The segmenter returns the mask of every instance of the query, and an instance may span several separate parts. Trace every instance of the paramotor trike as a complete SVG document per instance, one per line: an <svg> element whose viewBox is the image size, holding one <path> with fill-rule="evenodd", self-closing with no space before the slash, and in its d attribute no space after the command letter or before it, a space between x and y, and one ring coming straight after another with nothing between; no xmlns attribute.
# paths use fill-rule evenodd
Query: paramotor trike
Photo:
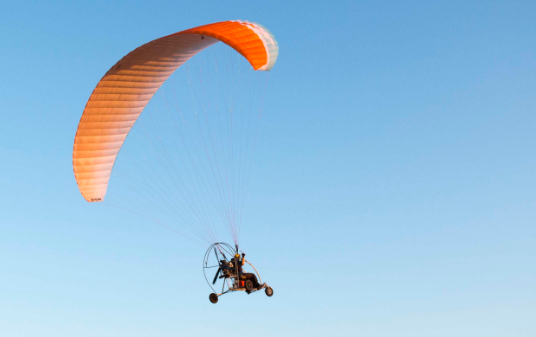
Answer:
<svg viewBox="0 0 536 337"><path fill-rule="evenodd" d="M262 284L260 275L255 267L248 261L243 258L244 262L248 264L254 271L259 283L262 285L255 289L254 284L251 280L241 280L241 269L235 257L238 253L238 247L234 248L225 243L219 242L211 245L208 249L204 257L203 264L203 270L206 281L214 292L210 294L209 298L212 303L218 303L218 297L230 292L244 291L250 294L264 289L267 296L271 297L273 294L273 289L266 284ZM222 284L221 292L219 294L213 287L221 278ZM207 275L210 269L216 270L211 284Z"/></svg>

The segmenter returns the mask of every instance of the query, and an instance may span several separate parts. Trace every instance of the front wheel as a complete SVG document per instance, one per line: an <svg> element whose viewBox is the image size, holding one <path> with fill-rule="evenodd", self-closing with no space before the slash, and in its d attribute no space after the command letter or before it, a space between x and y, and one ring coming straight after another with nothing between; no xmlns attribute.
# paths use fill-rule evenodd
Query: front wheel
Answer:
<svg viewBox="0 0 536 337"><path fill-rule="evenodd" d="M216 304L218 301L218 295L214 293L212 293L209 295L209 299L211 303Z"/></svg>
<svg viewBox="0 0 536 337"><path fill-rule="evenodd" d="M272 297L273 295L273 289L271 287L267 287L265 290L265 292L268 297Z"/></svg>

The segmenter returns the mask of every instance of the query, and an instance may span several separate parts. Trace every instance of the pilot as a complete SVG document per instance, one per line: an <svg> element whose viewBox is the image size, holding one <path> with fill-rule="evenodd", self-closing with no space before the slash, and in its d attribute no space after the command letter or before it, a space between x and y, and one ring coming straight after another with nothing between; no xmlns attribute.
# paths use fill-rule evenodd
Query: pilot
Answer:
<svg viewBox="0 0 536 337"><path fill-rule="evenodd" d="M234 259L238 268L238 272L239 278L242 281L251 280L253 284L254 288L254 290L258 290L264 287L264 284L259 284L258 280L255 274L253 273L245 273L242 268L245 263L245 253L242 253L242 257L240 260L240 254L236 253Z"/></svg>

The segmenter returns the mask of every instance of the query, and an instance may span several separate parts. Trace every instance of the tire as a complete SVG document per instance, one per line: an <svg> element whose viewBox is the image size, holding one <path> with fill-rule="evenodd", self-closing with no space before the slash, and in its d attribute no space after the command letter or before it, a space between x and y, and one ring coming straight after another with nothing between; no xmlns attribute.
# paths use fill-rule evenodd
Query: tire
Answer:
<svg viewBox="0 0 536 337"><path fill-rule="evenodd" d="M218 302L218 298L217 294L213 293L212 292L209 296L209 299L211 303L216 304Z"/></svg>
<svg viewBox="0 0 536 337"><path fill-rule="evenodd" d="M245 282L245 286L246 290L251 292L253 289L253 282L250 280L246 280Z"/></svg>
<svg viewBox="0 0 536 337"><path fill-rule="evenodd" d="M267 287L265 290L265 292L268 297L272 297L273 295L273 289L271 287Z"/></svg>

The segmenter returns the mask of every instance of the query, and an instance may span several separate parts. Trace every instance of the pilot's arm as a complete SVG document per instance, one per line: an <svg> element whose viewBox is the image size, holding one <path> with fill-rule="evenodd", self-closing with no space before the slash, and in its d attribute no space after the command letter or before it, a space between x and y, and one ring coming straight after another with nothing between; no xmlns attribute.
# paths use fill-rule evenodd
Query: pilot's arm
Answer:
<svg viewBox="0 0 536 337"><path fill-rule="evenodd" d="M242 259L241 264L243 267L245 263L245 259L244 256L245 258L245 253L242 253Z"/></svg>

